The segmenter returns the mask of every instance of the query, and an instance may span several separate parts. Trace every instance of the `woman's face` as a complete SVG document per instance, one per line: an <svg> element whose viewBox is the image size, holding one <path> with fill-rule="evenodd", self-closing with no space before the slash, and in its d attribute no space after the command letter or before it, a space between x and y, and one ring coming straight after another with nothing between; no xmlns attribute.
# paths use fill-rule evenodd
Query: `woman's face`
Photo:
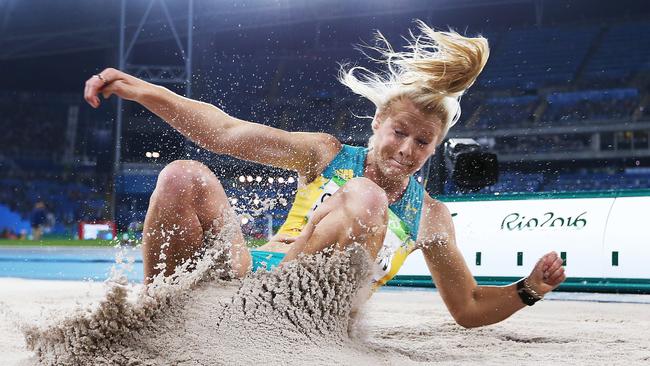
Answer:
<svg viewBox="0 0 650 366"><path fill-rule="evenodd" d="M372 123L372 127L374 134L373 149L378 167L385 176L405 177L413 174L419 170L433 153L441 137L442 129L442 122L439 117L425 114L418 110L414 104L407 99L402 98L392 102L389 107L378 115Z"/></svg>

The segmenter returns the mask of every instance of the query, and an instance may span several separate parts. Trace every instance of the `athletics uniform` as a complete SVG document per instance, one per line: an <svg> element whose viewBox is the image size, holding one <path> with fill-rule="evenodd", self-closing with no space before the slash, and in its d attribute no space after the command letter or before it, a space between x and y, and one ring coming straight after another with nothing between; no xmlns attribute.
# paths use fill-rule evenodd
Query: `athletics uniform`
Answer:
<svg viewBox="0 0 650 366"><path fill-rule="evenodd" d="M389 218L388 227L383 245L378 254L373 279L375 286L383 285L395 276L405 259L415 248L424 195L424 188L411 175L407 188L400 199L389 206ZM293 237L298 236L308 221L312 214L324 200L333 194L349 179L363 176L365 162L368 150L367 148L343 145L341 150L325 169L322 174L309 184L299 189L289 212L286 220L278 232ZM254 271L260 268L272 268L278 265L285 254L281 253L251 250Z"/></svg>

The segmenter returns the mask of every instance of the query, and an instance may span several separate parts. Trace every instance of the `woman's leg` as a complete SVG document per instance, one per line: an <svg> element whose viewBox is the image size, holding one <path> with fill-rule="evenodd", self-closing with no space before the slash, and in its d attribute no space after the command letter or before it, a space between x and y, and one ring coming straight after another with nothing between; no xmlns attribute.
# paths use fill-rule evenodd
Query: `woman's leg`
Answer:
<svg viewBox="0 0 650 366"><path fill-rule="evenodd" d="M250 267L251 260L239 225L222 186L217 177L204 165L196 161L180 160L171 163L164 168L159 175L156 187L151 197L144 224L142 249L143 253L145 283L150 283L153 277L162 270L158 264L164 262L164 275L172 275L176 266L200 253L203 248L204 232L212 229L216 233L227 230L228 241L232 243L231 249L233 269L238 277L243 277ZM164 260L159 260L161 251L165 253Z"/></svg>
<svg viewBox="0 0 650 366"><path fill-rule="evenodd" d="M300 235L296 240L284 259L284 262L295 259L299 253L313 254L329 247L343 249L354 243L359 243L367 249L372 258L375 258L382 246L387 227L388 217L388 202L385 192L372 181L366 178L354 178L349 181L319 207L314 213Z"/></svg>

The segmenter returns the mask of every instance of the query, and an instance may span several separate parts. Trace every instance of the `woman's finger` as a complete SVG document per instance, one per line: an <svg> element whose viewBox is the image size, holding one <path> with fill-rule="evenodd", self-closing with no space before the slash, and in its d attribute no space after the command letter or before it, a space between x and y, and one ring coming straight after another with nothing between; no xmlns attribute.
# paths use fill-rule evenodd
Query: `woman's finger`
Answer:
<svg viewBox="0 0 650 366"><path fill-rule="evenodd" d="M105 69L101 71L98 75L101 75L104 80L108 83L110 83L114 78L115 80L115 72L116 70L112 68L105 68Z"/></svg>
<svg viewBox="0 0 650 366"><path fill-rule="evenodd" d="M542 272L546 272L553 262L553 252L545 254L542 258L541 257L539 263L539 267Z"/></svg>
<svg viewBox="0 0 650 366"><path fill-rule="evenodd" d="M84 88L84 100L88 103L90 103L89 99L88 82L86 82Z"/></svg>
<svg viewBox="0 0 650 366"><path fill-rule="evenodd" d="M560 268L549 276L547 283L554 285L556 285L560 283L564 280L565 276L564 275L564 269Z"/></svg>
<svg viewBox="0 0 650 366"><path fill-rule="evenodd" d="M546 274L550 274L550 273L555 271L559 268L562 267L562 259L558 258L557 258L552 262L551 262L545 272Z"/></svg>
<svg viewBox="0 0 650 366"><path fill-rule="evenodd" d="M562 275L555 277L550 281L546 284L554 289L557 288L565 279L566 278L563 273Z"/></svg>
<svg viewBox="0 0 650 366"><path fill-rule="evenodd" d="M102 83L107 85L112 83L120 79L124 79L127 75L120 71L113 68L106 68L97 75L101 75L101 79L104 79L99 81L103 82Z"/></svg>
<svg viewBox="0 0 650 366"><path fill-rule="evenodd" d="M104 99L108 99L111 95L115 93L117 88L117 83L114 82L114 83L109 84L102 88L101 92L103 96Z"/></svg>
<svg viewBox="0 0 650 366"><path fill-rule="evenodd" d="M90 79L86 81L84 93L84 98L91 106L95 106L93 105L92 85L92 79Z"/></svg>
<svg viewBox="0 0 650 366"><path fill-rule="evenodd" d="M86 100L89 104L95 108L99 108L100 102L97 96L99 90L102 85L100 83L102 82L96 76L92 76L87 82L85 96L86 94Z"/></svg>
<svg viewBox="0 0 650 366"><path fill-rule="evenodd" d="M546 258L546 263L550 265L549 266L558 258L558 254L554 251L547 254L545 260Z"/></svg>
<svg viewBox="0 0 650 366"><path fill-rule="evenodd" d="M548 268L545 272L548 276L549 275L557 270L557 269L562 267L563 261L561 258L557 258Z"/></svg>

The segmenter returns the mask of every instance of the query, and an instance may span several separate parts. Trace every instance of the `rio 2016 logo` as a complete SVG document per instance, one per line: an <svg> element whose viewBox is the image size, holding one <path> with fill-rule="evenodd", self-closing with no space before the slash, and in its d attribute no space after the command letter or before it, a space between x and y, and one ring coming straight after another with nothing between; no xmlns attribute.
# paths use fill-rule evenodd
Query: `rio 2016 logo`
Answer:
<svg viewBox="0 0 650 366"><path fill-rule="evenodd" d="M517 230L530 230L538 228L570 228L583 229L587 224L587 220L584 216L588 213L586 211L575 217L570 216L566 217L558 216L553 212L548 212L544 214L542 218L521 216L519 213L512 213L506 216L502 221L501 226L501 230L508 230L512 231Z"/></svg>

